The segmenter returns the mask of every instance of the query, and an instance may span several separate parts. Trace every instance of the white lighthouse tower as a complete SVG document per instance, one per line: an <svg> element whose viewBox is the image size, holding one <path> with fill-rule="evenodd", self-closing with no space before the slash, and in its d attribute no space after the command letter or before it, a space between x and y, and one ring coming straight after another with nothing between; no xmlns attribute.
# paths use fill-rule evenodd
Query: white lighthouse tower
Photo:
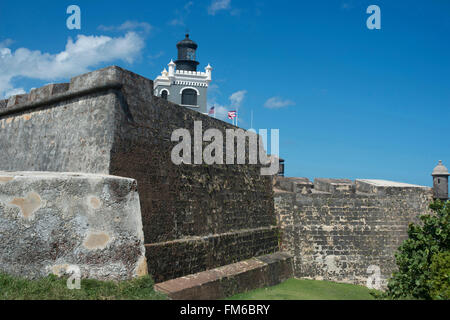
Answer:
<svg viewBox="0 0 450 320"><path fill-rule="evenodd" d="M196 59L196 52L198 45L189 38L189 34L186 34L186 38L177 44L178 54L178 58L174 63L172 59L168 65L168 72L166 68L154 81L154 94L169 101L205 114L207 114L207 89L212 79L212 67L208 64L204 72L197 71L197 67L199 63Z"/></svg>

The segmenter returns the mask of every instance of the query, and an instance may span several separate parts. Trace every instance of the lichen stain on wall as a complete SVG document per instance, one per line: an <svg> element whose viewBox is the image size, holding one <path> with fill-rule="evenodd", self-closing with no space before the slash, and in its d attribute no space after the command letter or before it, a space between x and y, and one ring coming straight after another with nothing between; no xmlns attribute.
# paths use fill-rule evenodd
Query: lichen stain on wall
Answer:
<svg viewBox="0 0 450 320"><path fill-rule="evenodd" d="M19 207L20 210L23 218L27 220L33 220L34 218L34 214L40 209L41 205L41 199L39 195L35 192L31 192L24 198L14 198L9 204Z"/></svg>
<svg viewBox="0 0 450 320"><path fill-rule="evenodd" d="M94 209L99 209L102 205L102 201L97 197L93 196L89 196L88 199L88 203L89 207L90 207Z"/></svg>
<svg viewBox="0 0 450 320"><path fill-rule="evenodd" d="M106 248L111 239L111 238L107 233L101 232L89 232L83 244L88 250L102 249Z"/></svg>
<svg viewBox="0 0 450 320"><path fill-rule="evenodd" d="M148 270L147 261L145 257L146 256L142 256L139 261L135 272L138 277L144 276L148 274Z"/></svg>
<svg viewBox="0 0 450 320"><path fill-rule="evenodd" d="M67 264L64 264L60 265L56 265L51 267L52 273L53 274L59 277L63 276L67 274L67 269L68 271L69 265Z"/></svg>
<svg viewBox="0 0 450 320"><path fill-rule="evenodd" d="M12 181L14 178L15 177L1 176L0 177L0 183L6 183Z"/></svg>

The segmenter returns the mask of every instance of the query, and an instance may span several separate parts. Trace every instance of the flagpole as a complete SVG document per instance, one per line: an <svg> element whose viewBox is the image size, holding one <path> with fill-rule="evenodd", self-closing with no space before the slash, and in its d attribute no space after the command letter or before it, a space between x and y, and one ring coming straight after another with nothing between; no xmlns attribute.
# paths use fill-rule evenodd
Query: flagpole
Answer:
<svg viewBox="0 0 450 320"><path fill-rule="evenodd" d="M251 110L251 129L253 129L253 110Z"/></svg>

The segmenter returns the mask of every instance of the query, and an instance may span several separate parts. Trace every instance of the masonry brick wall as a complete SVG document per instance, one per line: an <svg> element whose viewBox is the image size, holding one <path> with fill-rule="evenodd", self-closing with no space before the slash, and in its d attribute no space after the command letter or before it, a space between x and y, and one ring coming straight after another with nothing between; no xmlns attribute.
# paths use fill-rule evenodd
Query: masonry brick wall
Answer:
<svg viewBox="0 0 450 320"><path fill-rule="evenodd" d="M275 196L275 206L282 236L281 245L282 249L294 255L294 272L297 277L327 280L359 284L366 284L369 274L367 270L369 266L374 265L380 267L382 287L395 269L394 253L398 247L407 237L407 227L410 222L417 222L419 215L427 212L429 203L432 199L432 192L430 188L413 186L377 186L375 182L359 180L355 182L348 180L316 179L313 186L303 181L289 180L278 178ZM280 189L282 184L285 189Z"/></svg>

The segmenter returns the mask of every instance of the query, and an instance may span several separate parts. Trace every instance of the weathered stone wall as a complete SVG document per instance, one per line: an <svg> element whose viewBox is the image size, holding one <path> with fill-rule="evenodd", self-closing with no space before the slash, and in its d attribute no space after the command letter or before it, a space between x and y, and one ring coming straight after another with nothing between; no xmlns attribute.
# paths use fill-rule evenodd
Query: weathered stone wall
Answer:
<svg viewBox="0 0 450 320"><path fill-rule="evenodd" d="M51 274L69 274L70 266L78 266L82 278L90 278L114 280L124 280L147 273L141 215L136 181L132 179L103 175L41 172L0 172L0 270L14 275L33 278Z"/></svg>
<svg viewBox="0 0 450 320"><path fill-rule="evenodd" d="M171 150L177 143L171 142L172 131L179 128L187 128L193 137L194 121L202 121L203 129L214 128L224 131L236 127L153 96L153 81L117 67L110 67L73 78L69 84L51 85L34 90L30 94L12 97L8 100L7 107L0 110L0 170L13 171L46 171L99 173L134 178L138 183L149 271L157 282L273 252L278 249L278 236L274 211L271 178L260 175L260 165L174 165L171 161Z"/></svg>
<svg viewBox="0 0 450 320"><path fill-rule="evenodd" d="M281 243L282 249L294 255L294 272L297 277L319 279L360 284L365 284L369 275L367 271L369 266L374 265L380 267L382 287L395 269L394 253L398 247L407 237L407 229L409 222L418 222L418 216L428 211L428 206L433 197L431 188L378 180L360 180L352 181L344 179L316 179L313 184L304 178L277 178L275 189L275 207L281 231Z"/></svg>

